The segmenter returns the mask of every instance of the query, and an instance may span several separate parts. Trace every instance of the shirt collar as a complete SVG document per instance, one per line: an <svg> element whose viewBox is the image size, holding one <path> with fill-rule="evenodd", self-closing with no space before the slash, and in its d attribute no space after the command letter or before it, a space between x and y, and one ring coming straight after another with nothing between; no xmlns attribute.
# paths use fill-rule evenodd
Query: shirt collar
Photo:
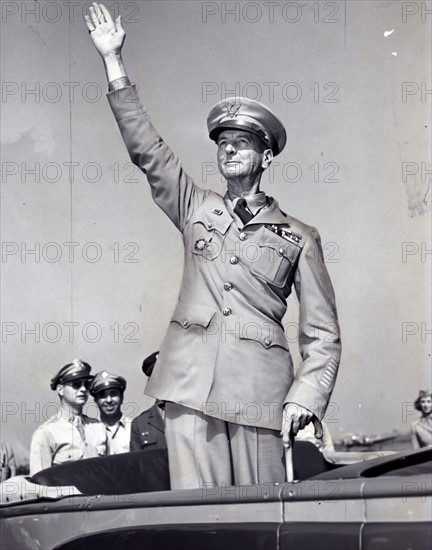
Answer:
<svg viewBox="0 0 432 550"><path fill-rule="evenodd" d="M82 414L80 415L76 415L71 412L68 410L62 407L61 406L56 415L56 416L59 420L61 418L71 423L77 423L81 420L82 422Z"/></svg>
<svg viewBox="0 0 432 550"><path fill-rule="evenodd" d="M240 198L244 198L247 203L247 207L254 216L267 204L267 198L264 192L262 191L255 194L242 197L236 197L232 202L234 208Z"/></svg>
<svg viewBox="0 0 432 550"><path fill-rule="evenodd" d="M111 430L115 430L118 426L125 427L126 425L126 423L131 422L131 419L130 419L126 416L123 414L121 418L113 425L112 426L106 425L106 428Z"/></svg>

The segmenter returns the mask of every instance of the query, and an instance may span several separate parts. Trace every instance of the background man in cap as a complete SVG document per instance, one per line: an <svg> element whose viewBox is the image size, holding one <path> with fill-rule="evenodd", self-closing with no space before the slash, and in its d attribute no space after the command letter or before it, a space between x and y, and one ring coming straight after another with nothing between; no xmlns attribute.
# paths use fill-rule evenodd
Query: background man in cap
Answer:
<svg viewBox="0 0 432 550"><path fill-rule="evenodd" d="M4 481L7 479L16 475L17 466L16 465L16 461L13 449L10 444L0 441L1 467L1 473L0 482Z"/></svg>
<svg viewBox="0 0 432 550"><path fill-rule="evenodd" d="M101 420L106 427L107 437L107 455L124 453L129 451L131 423L131 419L124 415L121 409L124 398L124 392L126 388L126 380L120 376L103 371L96 374L90 386L90 393L94 398L100 412Z"/></svg>
<svg viewBox="0 0 432 550"><path fill-rule="evenodd" d="M106 454L106 433L104 425L96 419L91 418L82 413L83 408L88 398L88 388L93 378L90 374L91 366L86 362L79 360L75 360L66 365L51 379L50 386L53 391L57 391L60 399L60 408L57 414L51 417L34 432L31 443L30 452L30 475L49 467L80 459L95 457Z"/></svg>
<svg viewBox="0 0 432 550"><path fill-rule="evenodd" d="M178 303L161 348L156 367L146 387L146 394L165 401L165 431L168 447L171 488L199 487L206 483L250 483L285 480L281 431L285 442L312 420L317 436L321 435L320 423L333 388L340 358L340 343L334 293L324 262L318 231L283 213L273 197L267 197L260 189L261 175L285 145L286 137L283 125L272 112L260 103L237 97L220 103L211 111L208 120L209 135L217 144L217 160L220 171L228 182L225 196L198 187L184 170L179 160L157 133L126 74L120 53L125 36L120 17L114 22L105 6L94 3L86 19L91 38L103 59L109 83L109 100L132 161L146 174L154 200L182 233L185 249L185 265ZM295 376L282 320L286 310L286 300L294 285L299 302L299 346L303 361Z"/></svg>
<svg viewBox="0 0 432 550"><path fill-rule="evenodd" d="M165 435L165 429L163 403L157 399L153 406L142 413L133 419L131 427L130 451L139 451L145 449L160 449L167 450ZM151 377L157 358L159 352L154 352L143 361L142 370L147 377Z"/></svg>

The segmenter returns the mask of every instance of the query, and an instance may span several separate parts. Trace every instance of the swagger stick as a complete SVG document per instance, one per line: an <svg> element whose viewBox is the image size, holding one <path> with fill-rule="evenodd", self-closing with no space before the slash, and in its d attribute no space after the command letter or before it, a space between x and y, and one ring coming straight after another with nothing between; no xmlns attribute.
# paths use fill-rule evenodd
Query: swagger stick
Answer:
<svg viewBox="0 0 432 550"><path fill-rule="evenodd" d="M285 456L286 474L287 482L294 482L293 454L294 436L290 429L289 436L289 441L283 443L285 451Z"/></svg>

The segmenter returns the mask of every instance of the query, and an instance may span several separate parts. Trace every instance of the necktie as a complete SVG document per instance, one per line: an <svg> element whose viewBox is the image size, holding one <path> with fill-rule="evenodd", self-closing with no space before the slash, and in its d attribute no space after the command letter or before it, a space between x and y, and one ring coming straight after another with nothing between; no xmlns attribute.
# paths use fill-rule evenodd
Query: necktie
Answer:
<svg viewBox="0 0 432 550"><path fill-rule="evenodd" d="M84 443L86 441L85 432L84 425L83 427L82 419L78 416L77 415L74 419L74 423Z"/></svg>
<svg viewBox="0 0 432 550"><path fill-rule="evenodd" d="M244 225L248 223L253 217L253 216L246 208L247 204L246 199L242 198L238 200L236 205L234 209L234 213L239 217Z"/></svg>

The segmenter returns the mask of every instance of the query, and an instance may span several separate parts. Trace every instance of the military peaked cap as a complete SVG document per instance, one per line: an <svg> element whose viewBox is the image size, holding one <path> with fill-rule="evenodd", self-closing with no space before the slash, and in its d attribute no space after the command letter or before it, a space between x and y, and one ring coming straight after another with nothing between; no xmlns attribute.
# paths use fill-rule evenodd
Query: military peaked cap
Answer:
<svg viewBox="0 0 432 550"><path fill-rule="evenodd" d="M118 375L113 374L106 371L103 371L96 374L89 389L90 393L94 398L97 394L101 391L112 388L119 389L123 393L126 388L126 380L122 377Z"/></svg>
<svg viewBox="0 0 432 550"><path fill-rule="evenodd" d="M147 377L150 377L153 371L157 358L159 351L156 351L144 359L142 366L142 370Z"/></svg>
<svg viewBox="0 0 432 550"><path fill-rule="evenodd" d="M274 155L279 154L285 146L287 137L285 129L282 123L270 109L258 101L243 97L232 97L219 102L213 107L208 116L207 121L209 136L212 140L216 142L220 133L225 130L236 129L250 132L258 136L273 151Z"/></svg>
<svg viewBox="0 0 432 550"><path fill-rule="evenodd" d="M57 374L51 379L50 384L51 389L55 390L58 384L62 384L66 382L70 382L75 380L84 378L89 379L94 378L90 374L91 366L87 363L79 359L75 359L72 363L67 364L61 368Z"/></svg>

